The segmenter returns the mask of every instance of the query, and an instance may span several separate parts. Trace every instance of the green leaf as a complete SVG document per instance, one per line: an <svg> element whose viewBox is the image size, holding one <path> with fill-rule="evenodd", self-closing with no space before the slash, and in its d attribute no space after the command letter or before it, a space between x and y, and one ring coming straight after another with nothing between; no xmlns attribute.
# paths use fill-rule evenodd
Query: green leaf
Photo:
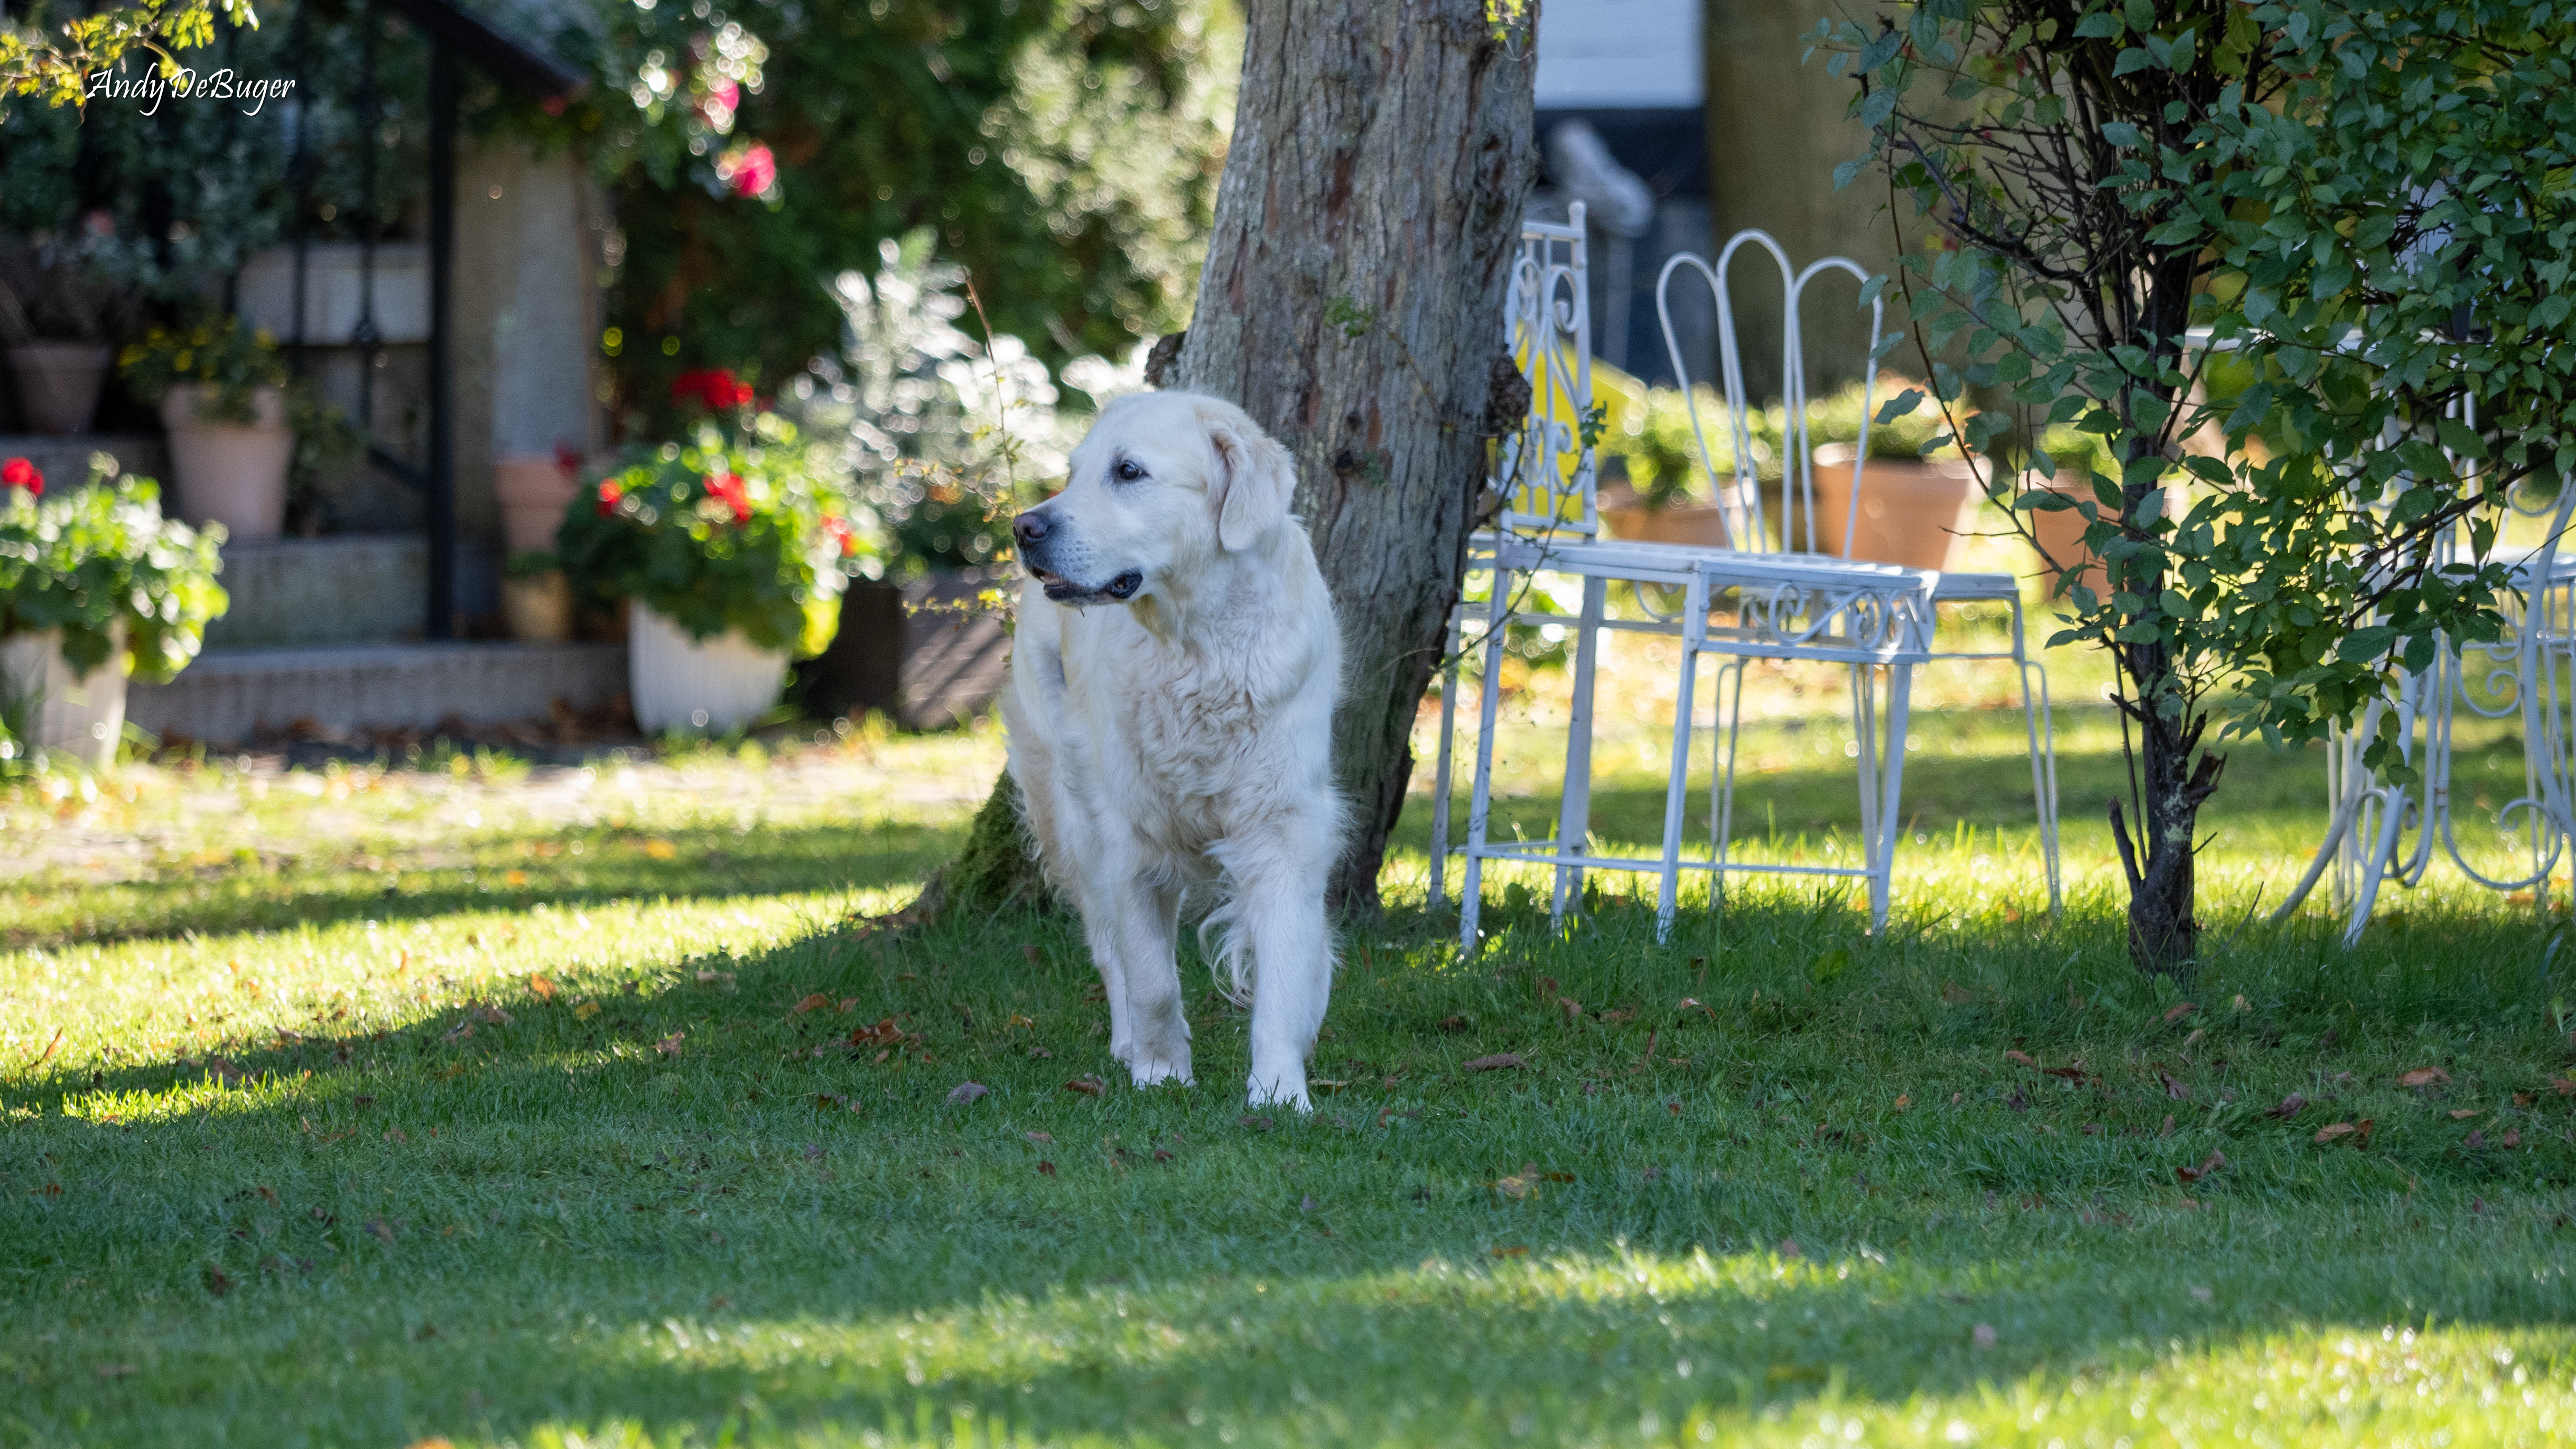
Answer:
<svg viewBox="0 0 2576 1449"><path fill-rule="evenodd" d="M1837 947L1813 957L1808 966L1808 975L1815 984L1821 985L1829 983L1843 975L1852 963L1852 955L1848 947Z"/></svg>
<svg viewBox="0 0 2576 1449"><path fill-rule="evenodd" d="M2129 148L2136 148L2145 145L2144 135L2135 124L2122 121L2104 123L2100 128L2100 135L2112 145Z"/></svg>
<svg viewBox="0 0 2576 1449"><path fill-rule="evenodd" d="M2345 635L2336 646L2337 658L2356 663L2367 663L2385 654L2397 637L2395 628L2383 625L2372 625L2356 629Z"/></svg>
<svg viewBox="0 0 2576 1449"><path fill-rule="evenodd" d="M2454 418L2445 416L2437 423L2437 431L2442 447L2459 458L2474 461L2486 458L2485 443L2478 434Z"/></svg>

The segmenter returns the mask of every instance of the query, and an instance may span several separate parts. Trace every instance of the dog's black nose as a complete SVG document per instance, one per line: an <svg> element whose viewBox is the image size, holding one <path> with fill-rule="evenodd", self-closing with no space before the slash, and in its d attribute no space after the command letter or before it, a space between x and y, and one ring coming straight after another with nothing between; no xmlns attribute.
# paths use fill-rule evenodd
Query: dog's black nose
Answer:
<svg viewBox="0 0 2576 1449"><path fill-rule="evenodd" d="M1036 509L1016 515L1012 524L1012 533L1016 543L1023 547L1033 544L1044 538L1048 530L1047 520Z"/></svg>

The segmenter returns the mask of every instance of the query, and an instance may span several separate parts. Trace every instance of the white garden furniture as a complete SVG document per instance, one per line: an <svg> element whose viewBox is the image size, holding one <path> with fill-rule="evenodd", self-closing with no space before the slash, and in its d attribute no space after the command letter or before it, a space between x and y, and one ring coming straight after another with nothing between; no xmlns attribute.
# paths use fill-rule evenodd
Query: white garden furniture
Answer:
<svg viewBox="0 0 2576 1449"><path fill-rule="evenodd" d="M1534 386L1529 425L1500 454L1496 527L1471 537L1468 570L1492 575L1489 598L1453 613L1442 707L1432 851L1434 904L1445 895L1460 646L1472 630L1483 664L1464 856L1460 941L1471 954L1477 947L1484 862L1515 861L1554 866L1553 913L1561 918L1588 868L1656 872L1658 937L1668 933L1678 902L1681 872L1764 872L1864 879L1875 926L1887 918L1912 668L1928 656L1937 572L1810 555L1599 540L1591 449L1580 436L1591 402L1583 220L1578 208L1568 224L1527 223L1511 288L1505 335ZM1850 668L1862 816L1861 862L1850 867L1729 861L1720 832L1706 856L1682 852L1696 681L1702 654L1829 662ZM1609 856L1590 843L1591 737L1601 635L1612 630L1663 635L1681 643L1661 847L1654 857ZM1571 628L1574 653L1572 704L1558 832L1550 839L1497 841L1489 830L1503 653L1511 627L1550 623ZM1613 618L1606 607L1613 583L1635 586L1642 602L1659 590L1679 597L1676 610ZM1538 573L1573 577L1582 585L1578 614L1547 609L1526 585ZM1731 779L1720 769L1712 803L1731 799Z"/></svg>
<svg viewBox="0 0 2576 1449"><path fill-rule="evenodd" d="M2272 918L2286 920L2325 878L2334 910L2345 917L2344 943L2356 944L2386 883L2412 888L2423 881L2439 848L2467 878L2496 891L2547 894L2549 878L2576 832L2576 762L2569 754L2576 728L2576 558L2560 554L2559 543L2576 508L2576 488L2562 484L2553 500L2508 501L2516 513L2550 519L2539 545L2515 563L2506 609L2511 628L2493 643L2441 640L2428 667L2400 675L2387 694L2366 704L2355 729L2332 731L2327 750L2329 822L2321 847ZM2493 876L2472 863L2458 840L2453 774L2453 728L2463 708L2476 717L2520 719L2524 767L2521 793L2493 809L2495 823L2520 858L2514 868ZM2365 750L2384 733L2391 734L2419 782L2402 784L2364 765ZM2459 558L2457 529L2436 542L2436 567ZM2473 403L2463 403L2455 413L2474 427ZM2386 507L2384 498L2358 500L2364 507Z"/></svg>

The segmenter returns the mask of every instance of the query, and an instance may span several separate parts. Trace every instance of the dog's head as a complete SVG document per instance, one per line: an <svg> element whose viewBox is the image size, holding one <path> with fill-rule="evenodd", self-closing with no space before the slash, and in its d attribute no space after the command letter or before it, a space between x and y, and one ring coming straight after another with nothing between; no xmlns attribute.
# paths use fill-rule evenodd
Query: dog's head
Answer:
<svg viewBox="0 0 2576 1449"><path fill-rule="evenodd" d="M1068 485L1047 503L1019 514L1012 524L1019 560L1053 601L1076 604L1130 601L1171 579L1189 577L1224 553L1248 550L1286 521L1295 478L1288 452L1260 430L1240 408L1213 397L1164 391L1113 400L1073 454Z"/></svg>

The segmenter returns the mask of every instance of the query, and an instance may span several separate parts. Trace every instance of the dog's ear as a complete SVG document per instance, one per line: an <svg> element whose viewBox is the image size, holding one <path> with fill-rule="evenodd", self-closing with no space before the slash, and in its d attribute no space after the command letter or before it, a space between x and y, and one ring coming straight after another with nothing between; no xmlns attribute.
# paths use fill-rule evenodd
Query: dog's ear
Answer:
<svg viewBox="0 0 2576 1449"><path fill-rule="evenodd" d="M1230 415L1202 413L1218 466L1210 491L1210 503L1217 516L1219 542L1228 551L1241 551L1287 517L1294 487L1294 468L1288 451L1236 412Z"/></svg>

